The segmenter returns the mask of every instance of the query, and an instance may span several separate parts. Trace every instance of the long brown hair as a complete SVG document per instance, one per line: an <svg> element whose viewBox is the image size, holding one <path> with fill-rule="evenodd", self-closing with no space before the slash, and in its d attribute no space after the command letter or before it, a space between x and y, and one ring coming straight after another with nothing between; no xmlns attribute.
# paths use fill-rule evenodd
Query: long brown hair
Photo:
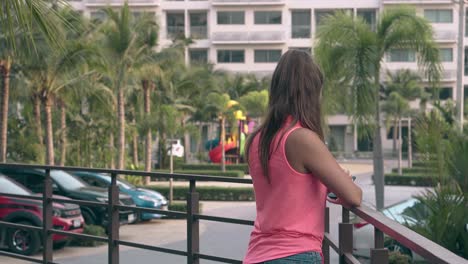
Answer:
<svg viewBox="0 0 468 264"><path fill-rule="evenodd" d="M292 126L298 122L305 128L312 130L323 140L323 135L321 117L321 109L320 105L322 88L324 79L321 70L313 61L310 55L306 52L295 50L288 50L281 58L273 74L270 88L269 99L268 112L262 125L255 131L251 134L246 143L246 159L249 163L249 151L254 138L260 132L259 153L259 157L262 167L264 175L269 179L268 163L271 155L271 150L270 146L274 138L285 122L288 116L292 116Z"/></svg>

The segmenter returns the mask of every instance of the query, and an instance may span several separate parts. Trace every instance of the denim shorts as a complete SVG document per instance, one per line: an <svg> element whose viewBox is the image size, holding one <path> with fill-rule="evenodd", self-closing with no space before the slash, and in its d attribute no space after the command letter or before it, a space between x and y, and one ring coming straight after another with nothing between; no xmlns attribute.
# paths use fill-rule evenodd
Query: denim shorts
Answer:
<svg viewBox="0 0 468 264"><path fill-rule="evenodd" d="M278 259L266 261L267 262L263 262L263 264L322 264L322 258L319 252L316 252L312 251L310 252L306 252Z"/></svg>

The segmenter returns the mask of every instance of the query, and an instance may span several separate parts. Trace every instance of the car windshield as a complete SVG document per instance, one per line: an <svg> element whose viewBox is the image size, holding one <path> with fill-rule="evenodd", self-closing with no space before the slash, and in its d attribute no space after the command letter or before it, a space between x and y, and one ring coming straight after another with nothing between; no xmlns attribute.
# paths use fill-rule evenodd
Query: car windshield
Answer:
<svg viewBox="0 0 468 264"><path fill-rule="evenodd" d="M24 187L9 179L3 176L0 176L0 192L3 193L9 194L26 195L31 195L32 193L28 190L24 188Z"/></svg>
<svg viewBox="0 0 468 264"><path fill-rule="evenodd" d="M52 179L62 188L71 190L80 188L87 187L87 184L75 177L68 173L64 171L56 170L52 170L50 173Z"/></svg>
<svg viewBox="0 0 468 264"><path fill-rule="evenodd" d="M136 189L136 187L130 183L125 180L121 179L117 179L119 180L117 182L119 186L123 188L128 190L132 189Z"/></svg>
<svg viewBox="0 0 468 264"><path fill-rule="evenodd" d="M413 218L411 214L412 210L411 208L415 208L421 203L416 199L412 198L404 202L391 206L386 209L382 211L384 215L400 223L410 222Z"/></svg>

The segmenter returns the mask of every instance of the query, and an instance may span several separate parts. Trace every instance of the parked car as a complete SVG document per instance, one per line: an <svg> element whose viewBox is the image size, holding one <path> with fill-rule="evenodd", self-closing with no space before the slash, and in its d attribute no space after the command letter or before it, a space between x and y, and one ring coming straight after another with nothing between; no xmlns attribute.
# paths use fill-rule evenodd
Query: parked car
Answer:
<svg viewBox="0 0 468 264"><path fill-rule="evenodd" d="M354 236L353 234L354 255L367 258L371 257L369 248L374 248L374 227L358 217L355 217L350 221L354 223ZM411 198L385 208L381 212L389 218L401 224L406 224L411 226L416 220L411 217L411 213L407 213L413 210L417 210L422 214L424 214L425 207L415 198ZM386 237L385 242L385 246L391 251L398 251L403 254L407 255L415 261L424 260L423 258L389 237Z"/></svg>
<svg viewBox="0 0 468 264"><path fill-rule="evenodd" d="M72 199L99 202L108 202L108 189L90 186L74 176L64 171L58 170L51 170L50 175L53 181L53 193L57 195L61 195ZM25 186L33 192L38 193L42 192L45 174L45 170L35 169L12 169L0 169L0 172L6 175ZM109 221L107 206L80 206L86 224L91 225L100 225L107 229ZM133 211L125 210L120 210L120 225L136 222L136 215ZM135 205L131 197L120 193L119 198L120 204L125 205Z"/></svg>
<svg viewBox="0 0 468 264"><path fill-rule="evenodd" d="M43 223L42 212L42 201L4 196L0 196L0 220L15 223L40 227ZM42 240L39 232L30 230L23 230L19 228L0 228L0 245L7 245L10 250L15 253L25 255L33 255L40 249ZM78 205L65 203L59 203L53 202L53 216L52 220L54 229L76 233L83 233L84 221L81 211ZM34 196L39 196L38 194L34 194L23 186L11 179L5 176L0 174L0 193L21 195ZM55 248L60 248L65 246L68 241L68 236L53 234L52 238Z"/></svg>
<svg viewBox="0 0 468 264"><path fill-rule="evenodd" d="M156 209L167 210L168 206L167 199L163 195L158 192L143 188L139 188L128 182L122 179L118 179L117 182L120 192L131 196L135 203L139 207L152 208ZM109 175L97 173L85 172L70 172L74 175L80 178L87 183L92 186L107 188L111 185L111 178ZM141 212L139 215L139 219L142 221L161 218L163 215L146 212Z"/></svg>

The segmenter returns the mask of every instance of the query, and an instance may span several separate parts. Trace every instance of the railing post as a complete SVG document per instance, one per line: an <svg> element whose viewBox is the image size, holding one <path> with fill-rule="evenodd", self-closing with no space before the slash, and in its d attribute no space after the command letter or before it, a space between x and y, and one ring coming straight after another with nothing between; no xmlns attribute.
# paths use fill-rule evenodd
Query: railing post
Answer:
<svg viewBox="0 0 468 264"><path fill-rule="evenodd" d="M342 214L342 223L339 224L339 247L340 261L339 259L340 264L342 264L346 263L343 253L352 253L353 249L353 226L349 221L349 210L343 207Z"/></svg>
<svg viewBox="0 0 468 264"><path fill-rule="evenodd" d="M119 204L119 193L116 181L117 179L117 173L111 173L111 184L109 188L108 204L108 208L109 222L107 227L108 233L108 264L119 264L119 246L117 242L119 238L119 228L120 224L119 217L119 210L114 207Z"/></svg>
<svg viewBox="0 0 468 264"><path fill-rule="evenodd" d="M323 239L322 248L322 253L324 258L324 262L325 264L329 264L330 262L330 249L328 243L324 240ZM325 209L325 220L324 218L325 224L325 233L329 233L329 224L330 226L329 219L329 208L328 205Z"/></svg>
<svg viewBox="0 0 468 264"><path fill-rule="evenodd" d="M199 259L197 253L199 253L199 220L194 218L194 214L197 214L199 211L199 195L196 191L196 181L193 179L191 179L190 182L189 192L187 196L187 257L187 264L199 264Z"/></svg>
<svg viewBox="0 0 468 264"><path fill-rule="evenodd" d="M50 175L50 169L46 169L45 172L44 187L42 204L43 202L43 222L42 235L43 243L42 241L43 247L43 263L46 264L53 262L53 246L52 235L49 231L53 228L52 221L53 208L52 195L53 195L52 182Z"/></svg>
<svg viewBox="0 0 468 264"><path fill-rule="evenodd" d="M388 249L384 248L384 233L380 230L378 228L374 228L374 249L370 249L371 264L387 264L389 260Z"/></svg>

